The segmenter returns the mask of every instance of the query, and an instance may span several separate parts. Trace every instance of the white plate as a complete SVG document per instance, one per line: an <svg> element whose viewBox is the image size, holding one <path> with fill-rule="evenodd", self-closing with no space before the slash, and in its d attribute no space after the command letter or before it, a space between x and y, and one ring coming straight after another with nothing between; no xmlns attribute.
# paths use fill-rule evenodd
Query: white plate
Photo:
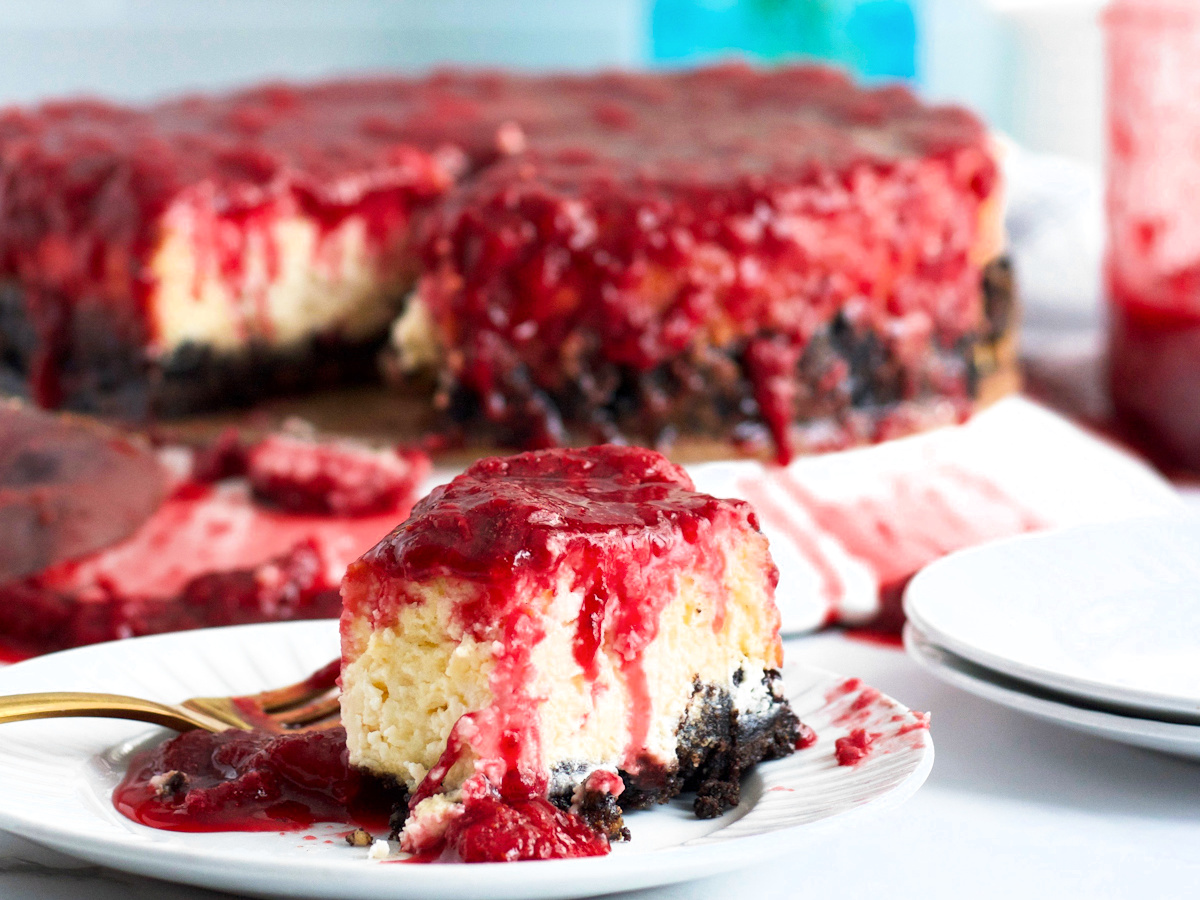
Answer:
<svg viewBox="0 0 1200 900"><path fill-rule="evenodd" d="M1001 674L989 671L936 645L910 622L905 626L904 642L909 655L939 679L975 695L1030 715L1076 730L1131 745L1200 760L1200 725L1179 724L1123 715L1076 705L1029 685L1025 685Z"/></svg>
<svg viewBox="0 0 1200 900"><path fill-rule="evenodd" d="M1200 724L1200 516L1175 515L1074 528L1008 540L954 554L930 565L913 579L905 595L905 610L911 622L935 644L984 667L1090 701L1119 706L1138 715L1189 718Z"/></svg>
<svg viewBox="0 0 1200 900"><path fill-rule="evenodd" d="M719 820L698 821L681 801L627 817L633 840L605 858L475 865L403 865L375 862L335 837L346 826L318 826L309 832L186 834L147 829L124 818L111 806L110 795L129 750L146 743L147 727L136 723L86 719L20 722L0 726L0 826L45 846L111 867L175 881L249 894L341 898L543 898L597 894L684 881L743 867L785 853L804 853L807 837L822 826L845 825L858 814L890 808L911 796L924 781L934 761L928 730L917 730L887 743L888 752L873 753L856 767L839 767L834 759L835 741L852 726L893 733L915 716L885 696L870 704L861 721L847 721L858 692L838 694L845 678L791 663L784 670L789 699L798 715L818 733L817 744L788 758L761 765L744 781L742 803ZM336 622L317 621L206 630L97 645L38 658L0 670L0 693L63 689L111 691L173 701L193 695L244 693L295 681L337 655Z"/></svg>

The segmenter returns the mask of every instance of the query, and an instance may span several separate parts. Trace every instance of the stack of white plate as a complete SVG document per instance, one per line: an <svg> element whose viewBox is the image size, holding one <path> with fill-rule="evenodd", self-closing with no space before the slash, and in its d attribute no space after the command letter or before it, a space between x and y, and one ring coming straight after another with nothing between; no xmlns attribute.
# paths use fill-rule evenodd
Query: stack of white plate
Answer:
<svg viewBox="0 0 1200 900"><path fill-rule="evenodd" d="M936 676L971 693L1061 725L1130 744L1200 759L1200 517L1173 516L1078 527L1002 541L951 555L929 566L915 577L905 594L905 644L910 655Z"/></svg>

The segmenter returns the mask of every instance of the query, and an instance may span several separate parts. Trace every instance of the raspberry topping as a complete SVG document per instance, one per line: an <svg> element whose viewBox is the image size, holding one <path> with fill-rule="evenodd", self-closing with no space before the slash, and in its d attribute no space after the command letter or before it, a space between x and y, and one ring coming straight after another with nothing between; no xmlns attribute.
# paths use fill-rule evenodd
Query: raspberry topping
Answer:
<svg viewBox="0 0 1200 900"><path fill-rule="evenodd" d="M428 458L421 452L377 451L352 443L319 443L275 434L253 446L247 453L247 474L255 496L287 511L342 516L364 516L392 509L413 492L428 470Z"/></svg>

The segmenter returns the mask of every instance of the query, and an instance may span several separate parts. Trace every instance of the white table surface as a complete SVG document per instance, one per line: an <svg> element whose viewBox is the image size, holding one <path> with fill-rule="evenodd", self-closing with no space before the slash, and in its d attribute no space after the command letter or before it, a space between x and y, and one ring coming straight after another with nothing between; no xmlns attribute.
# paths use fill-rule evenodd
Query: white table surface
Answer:
<svg viewBox="0 0 1200 900"><path fill-rule="evenodd" d="M1075 898L1183 898L1200 896L1200 763L1175 759L1081 735L993 705L945 685L922 671L900 651L828 634L789 641L788 650L817 665L860 677L912 707L931 711L937 759L930 780L910 802L895 812L814 839L798 836L794 853L765 870L735 874L626 897L728 900L732 897L861 897L1026 900ZM0 833L0 896L6 900L209 898L228 896L125 875L91 866Z"/></svg>

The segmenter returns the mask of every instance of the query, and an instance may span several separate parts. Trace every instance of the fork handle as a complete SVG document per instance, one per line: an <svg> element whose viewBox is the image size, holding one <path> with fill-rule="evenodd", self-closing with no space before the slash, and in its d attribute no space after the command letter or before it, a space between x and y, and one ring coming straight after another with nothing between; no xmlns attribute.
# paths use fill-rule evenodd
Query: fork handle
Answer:
<svg viewBox="0 0 1200 900"><path fill-rule="evenodd" d="M47 692L0 696L0 723L33 719L64 717L94 717L127 719L150 723L179 731L185 731L200 728L211 731L221 731L229 726L202 714L157 702L121 695L98 693L64 692Z"/></svg>

